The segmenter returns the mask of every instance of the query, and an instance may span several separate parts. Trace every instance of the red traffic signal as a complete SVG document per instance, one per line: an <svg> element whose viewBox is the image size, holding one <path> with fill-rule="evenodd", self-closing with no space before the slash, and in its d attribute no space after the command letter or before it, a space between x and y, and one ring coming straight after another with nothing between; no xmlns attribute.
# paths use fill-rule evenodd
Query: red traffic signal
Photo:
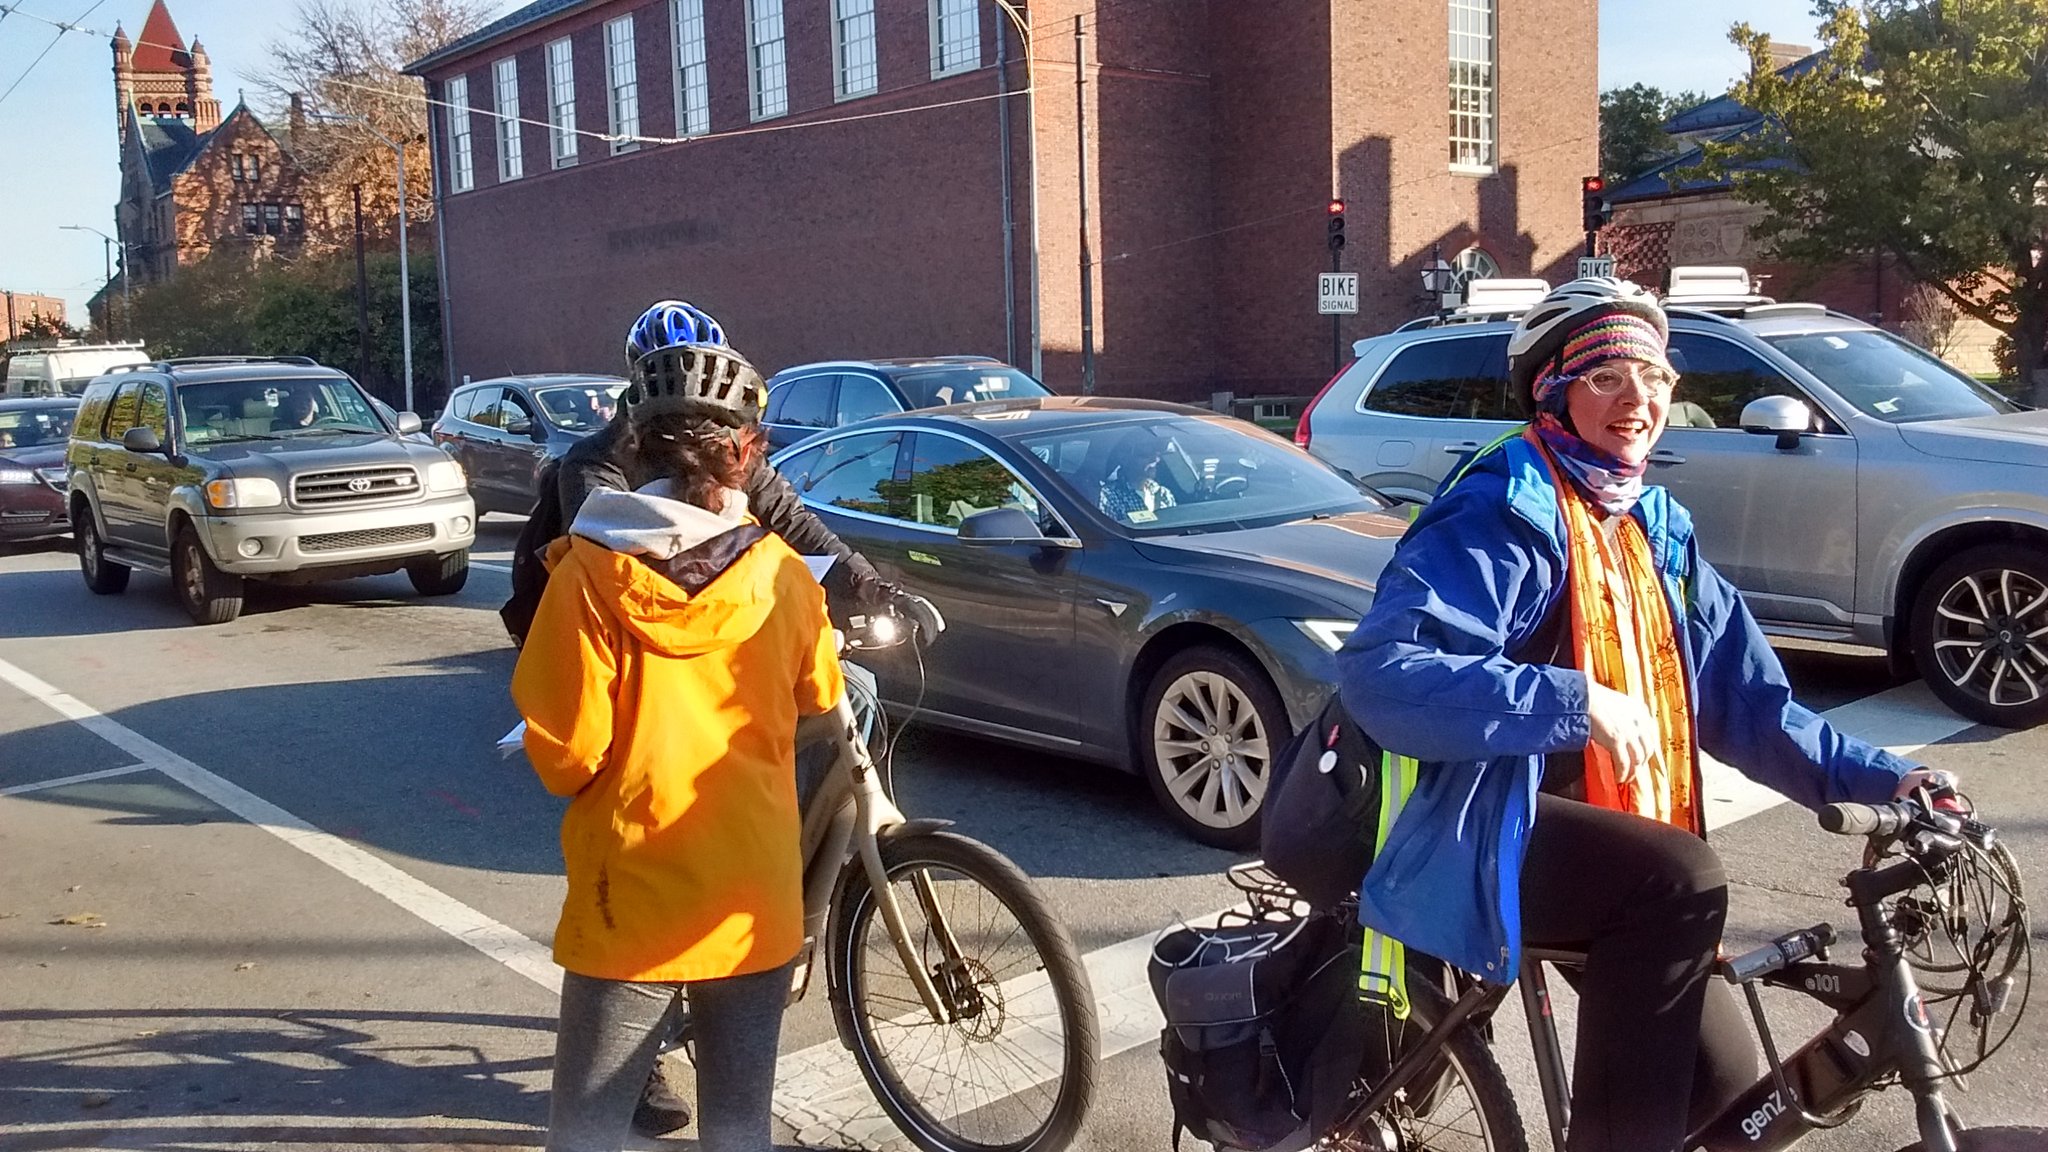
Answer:
<svg viewBox="0 0 2048 1152"><path fill-rule="evenodd" d="M1346 202L1340 198L1333 198L1328 202L1327 211L1330 216L1340 216L1346 211Z"/></svg>
<svg viewBox="0 0 2048 1152"><path fill-rule="evenodd" d="M1604 177L1595 175L1582 178L1582 192L1589 195L1600 193L1604 191L1606 182Z"/></svg>

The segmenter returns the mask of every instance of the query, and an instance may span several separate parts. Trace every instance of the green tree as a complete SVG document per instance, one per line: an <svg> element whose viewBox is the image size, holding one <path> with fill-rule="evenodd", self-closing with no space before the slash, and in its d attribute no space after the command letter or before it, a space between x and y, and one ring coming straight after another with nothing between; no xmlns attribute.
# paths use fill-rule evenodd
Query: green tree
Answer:
<svg viewBox="0 0 2048 1152"><path fill-rule="evenodd" d="M2035 404L2048 403L2048 384L2038 372L2048 331L2048 211L2042 199L2048 176L2048 0L1821 0L1817 7L1826 57L1818 66L1787 77L1771 70L1767 36L1738 24L1730 38L1751 54L1751 75L1735 89L1738 100L1768 116L1774 128L1707 151L1709 167L1730 177L1737 195L1769 210L1753 233L1783 258L1815 266L1836 264L1847 254L1888 254L1922 283L1940 289L1959 310L2003 332L2008 360L2031 385Z"/></svg>
<svg viewBox="0 0 2048 1152"><path fill-rule="evenodd" d="M1700 94L1691 92L1669 94L1653 86L1640 83L1603 92L1600 97L1601 172L1612 184L1630 180L1678 150L1662 125L1674 115L1705 100Z"/></svg>

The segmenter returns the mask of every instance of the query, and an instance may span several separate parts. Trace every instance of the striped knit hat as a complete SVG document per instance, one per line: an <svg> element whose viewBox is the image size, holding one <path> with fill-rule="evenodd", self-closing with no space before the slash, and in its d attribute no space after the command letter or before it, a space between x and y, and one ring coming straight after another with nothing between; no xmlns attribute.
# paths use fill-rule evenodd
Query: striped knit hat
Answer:
<svg viewBox="0 0 2048 1152"><path fill-rule="evenodd" d="M1539 375L1533 387L1534 399L1540 407L1561 391L1562 387L1600 364L1617 359L1640 360L1670 371L1664 338L1653 323L1638 316L1617 312L1595 318L1573 331L1550 366Z"/></svg>

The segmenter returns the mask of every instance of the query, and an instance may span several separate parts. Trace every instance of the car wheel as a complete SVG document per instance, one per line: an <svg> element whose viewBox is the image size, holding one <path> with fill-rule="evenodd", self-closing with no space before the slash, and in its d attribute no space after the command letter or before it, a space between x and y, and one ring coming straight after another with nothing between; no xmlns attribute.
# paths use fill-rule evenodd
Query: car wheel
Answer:
<svg viewBox="0 0 2048 1152"><path fill-rule="evenodd" d="M173 578L180 601L195 623L209 625L230 622L238 616L243 606L244 584L242 578L221 572L206 553L196 532L189 523L179 527L173 546Z"/></svg>
<svg viewBox="0 0 2048 1152"><path fill-rule="evenodd" d="M93 512L88 506L81 505L75 517L74 538L80 560L82 574L89 589L96 594L112 595L124 592L130 580L131 569L106 558L104 542L100 535Z"/></svg>
<svg viewBox="0 0 2048 1152"><path fill-rule="evenodd" d="M416 591L422 596L443 596L458 593L465 586L469 570L469 553L465 550L453 553L418 559L408 563L406 572Z"/></svg>
<svg viewBox="0 0 2048 1152"><path fill-rule="evenodd" d="M1220 647L1195 647L1176 654L1155 674L1146 694L1138 732L1140 758L1149 786L1165 810L1184 831L1205 844L1228 849L1246 849L1258 843L1260 813L1271 776L1273 758L1291 734L1284 706L1266 674L1248 658Z"/></svg>
<svg viewBox="0 0 2048 1152"><path fill-rule="evenodd" d="M1919 591L1912 618L1911 643L1918 670L1934 694L1956 712L1975 722L2009 728L2029 728L2048 720L2048 555L2017 545L1994 545L1969 550L1938 567Z"/></svg>

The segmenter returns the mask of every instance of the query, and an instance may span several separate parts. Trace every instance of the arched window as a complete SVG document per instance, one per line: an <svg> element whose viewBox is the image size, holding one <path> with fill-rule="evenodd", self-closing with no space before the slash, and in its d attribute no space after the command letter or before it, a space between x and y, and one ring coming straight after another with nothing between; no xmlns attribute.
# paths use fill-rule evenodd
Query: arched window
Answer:
<svg viewBox="0 0 2048 1152"><path fill-rule="evenodd" d="M1462 295L1467 285L1473 280L1499 277L1500 268L1496 259L1482 247L1472 246L1459 253L1452 263L1457 291Z"/></svg>
<svg viewBox="0 0 2048 1152"><path fill-rule="evenodd" d="M190 107L188 103L180 101L176 106L176 111L179 116L190 116Z"/></svg>

